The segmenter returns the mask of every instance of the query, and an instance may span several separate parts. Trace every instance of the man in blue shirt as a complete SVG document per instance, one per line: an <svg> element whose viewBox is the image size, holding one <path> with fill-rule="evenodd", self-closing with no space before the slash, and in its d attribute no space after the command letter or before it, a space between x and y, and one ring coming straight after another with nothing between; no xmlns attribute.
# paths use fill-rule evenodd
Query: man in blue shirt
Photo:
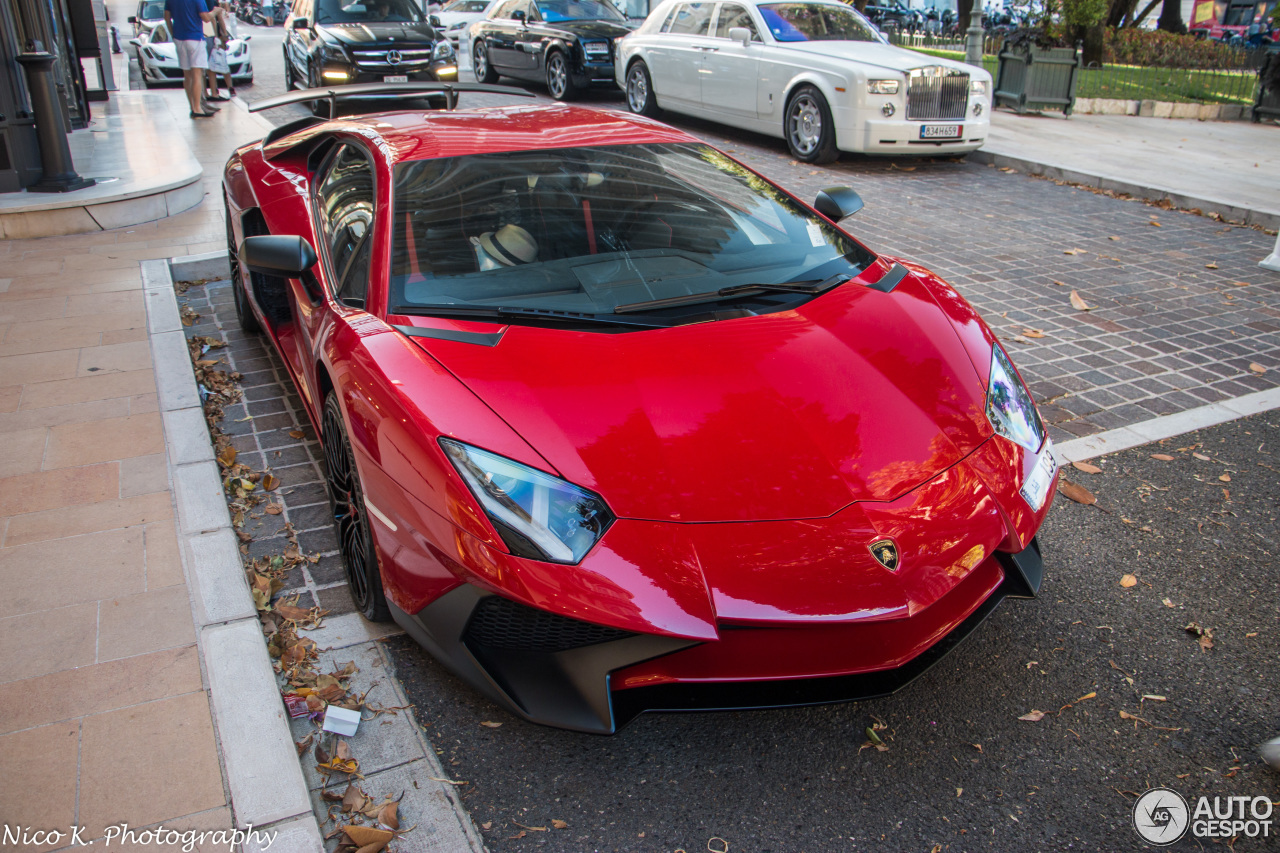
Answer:
<svg viewBox="0 0 1280 853"><path fill-rule="evenodd" d="M208 67L208 52L202 24L213 20L211 11L205 0L165 0L165 19L175 46L180 67L183 71L184 89L188 98L191 118L207 117L214 114L206 110L201 101L205 71Z"/></svg>

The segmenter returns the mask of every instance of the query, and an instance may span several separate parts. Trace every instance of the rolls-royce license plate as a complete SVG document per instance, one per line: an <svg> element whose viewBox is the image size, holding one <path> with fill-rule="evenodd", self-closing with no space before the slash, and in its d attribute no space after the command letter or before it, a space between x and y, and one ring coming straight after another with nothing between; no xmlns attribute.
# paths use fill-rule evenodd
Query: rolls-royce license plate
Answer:
<svg viewBox="0 0 1280 853"><path fill-rule="evenodd" d="M950 125L925 125L920 127L920 139L957 139L961 137L962 133L962 125L956 124Z"/></svg>
<svg viewBox="0 0 1280 853"><path fill-rule="evenodd" d="M383 81L387 83L408 83L408 75L394 75L392 76L384 76Z"/></svg>

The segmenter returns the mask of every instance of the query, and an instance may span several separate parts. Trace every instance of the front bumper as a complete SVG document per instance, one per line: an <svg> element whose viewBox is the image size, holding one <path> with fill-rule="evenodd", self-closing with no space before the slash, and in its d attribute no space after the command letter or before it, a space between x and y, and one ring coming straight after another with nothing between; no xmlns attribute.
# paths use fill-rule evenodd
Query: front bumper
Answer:
<svg viewBox="0 0 1280 853"><path fill-rule="evenodd" d="M801 706L862 700L894 693L924 673L976 629L1004 598L1034 598L1040 588L1044 564L1037 539L1018 554L996 552L937 603L907 620L886 620L834 625L768 626L722 626L721 640L706 643L677 637L633 633L580 621L525 606L463 584L412 616L391 605L393 617L408 633L451 670L496 703L532 722L597 734L612 734L645 711L734 710ZM716 667L718 657L737 664L768 652L795 656L796 677L675 680L672 674ZM894 649L910 656L895 666L821 675L804 674L806 645L821 643L862 651L869 659L892 658Z"/></svg>
<svg viewBox="0 0 1280 853"><path fill-rule="evenodd" d="M944 153L961 153L976 150L985 143L990 129L990 104L984 100L971 102L963 119L909 120L903 118L905 106L898 104L896 116L885 118L881 110L882 102L869 103L861 107L838 110L835 115L838 147L841 151L875 154L899 154L930 155ZM958 138L940 139L922 139L921 127L961 125L961 133ZM974 108L981 102L981 111L975 115Z"/></svg>

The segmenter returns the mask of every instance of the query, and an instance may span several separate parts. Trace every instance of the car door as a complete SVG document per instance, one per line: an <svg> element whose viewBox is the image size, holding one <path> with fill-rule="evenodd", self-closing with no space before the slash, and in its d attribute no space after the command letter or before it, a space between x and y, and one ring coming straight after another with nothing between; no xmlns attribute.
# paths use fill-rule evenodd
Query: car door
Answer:
<svg viewBox="0 0 1280 853"><path fill-rule="evenodd" d="M711 2L686 2L678 5L664 24L660 33L653 38L647 64L661 106L682 106L701 109L702 102L700 81L703 51L698 45L707 43L711 19L715 4Z"/></svg>
<svg viewBox="0 0 1280 853"><path fill-rule="evenodd" d="M701 99L705 109L724 118L755 120L757 113L757 86L758 70L764 47L758 29L745 5L733 2L720 3L711 38L694 43L702 50L701 87ZM734 28L745 28L751 32L752 40L747 46L729 37L729 31Z"/></svg>
<svg viewBox="0 0 1280 853"><path fill-rule="evenodd" d="M525 0L508 0L496 8L493 17L484 23L483 30L488 47L488 59L490 66L501 73L509 74L518 72L523 66L519 55L518 36L523 26L522 22L515 20L514 14L525 6Z"/></svg>
<svg viewBox="0 0 1280 853"><path fill-rule="evenodd" d="M526 73L536 72L541 64L541 56L547 42L552 35L548 30L536 3L525 0L517 9L525 14L525 19L516 36L517 48L515 59Z"/></svg>
<svg viewBox="0 0 1280 853"><path fill-rule="evenodd" d="M363 309L368 294L370 261L372 256L376 191L374 166L368 153L353 143L343 143L332 152L322 166L314 186L312 202L327 293L311 280L290 280L294 322L290 341L280 340L281 350L289 358L296 356L295 373L307 387L307 394L316 412L322 404L315 383L316 342L321 338L325 323L332 315L330 295L334 302Z"/></svg>
<svg viewBox="0 0 1280 853"><path fill-rule="evenodd" d="M313 0L296 0L292 8L291 13L285 24L285 60L292 66L294 79L301 81L303 86L309 85L307 62L310 46L311 31L310 27L315 25ZM293 21L297 19L305 19L309 26L305 29L293 29Z"/></svg>

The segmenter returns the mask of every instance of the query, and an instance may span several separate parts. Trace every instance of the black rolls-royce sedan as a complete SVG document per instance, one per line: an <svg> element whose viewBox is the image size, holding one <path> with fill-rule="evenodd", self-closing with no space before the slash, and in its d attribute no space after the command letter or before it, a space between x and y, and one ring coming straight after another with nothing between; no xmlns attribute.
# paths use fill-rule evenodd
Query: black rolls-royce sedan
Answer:
<svg viewBox="0 0 1280 853"><path fill-rule="evenodd" d="M632 31L628 20L605 0L506 0L492 9L485 19L472 26L472 56L475 75L480 82L493 83L501 76L545 82L552 97L558 100L571 100L582 89L595 84L615 86L613 66L614 39Z"/></svg>

